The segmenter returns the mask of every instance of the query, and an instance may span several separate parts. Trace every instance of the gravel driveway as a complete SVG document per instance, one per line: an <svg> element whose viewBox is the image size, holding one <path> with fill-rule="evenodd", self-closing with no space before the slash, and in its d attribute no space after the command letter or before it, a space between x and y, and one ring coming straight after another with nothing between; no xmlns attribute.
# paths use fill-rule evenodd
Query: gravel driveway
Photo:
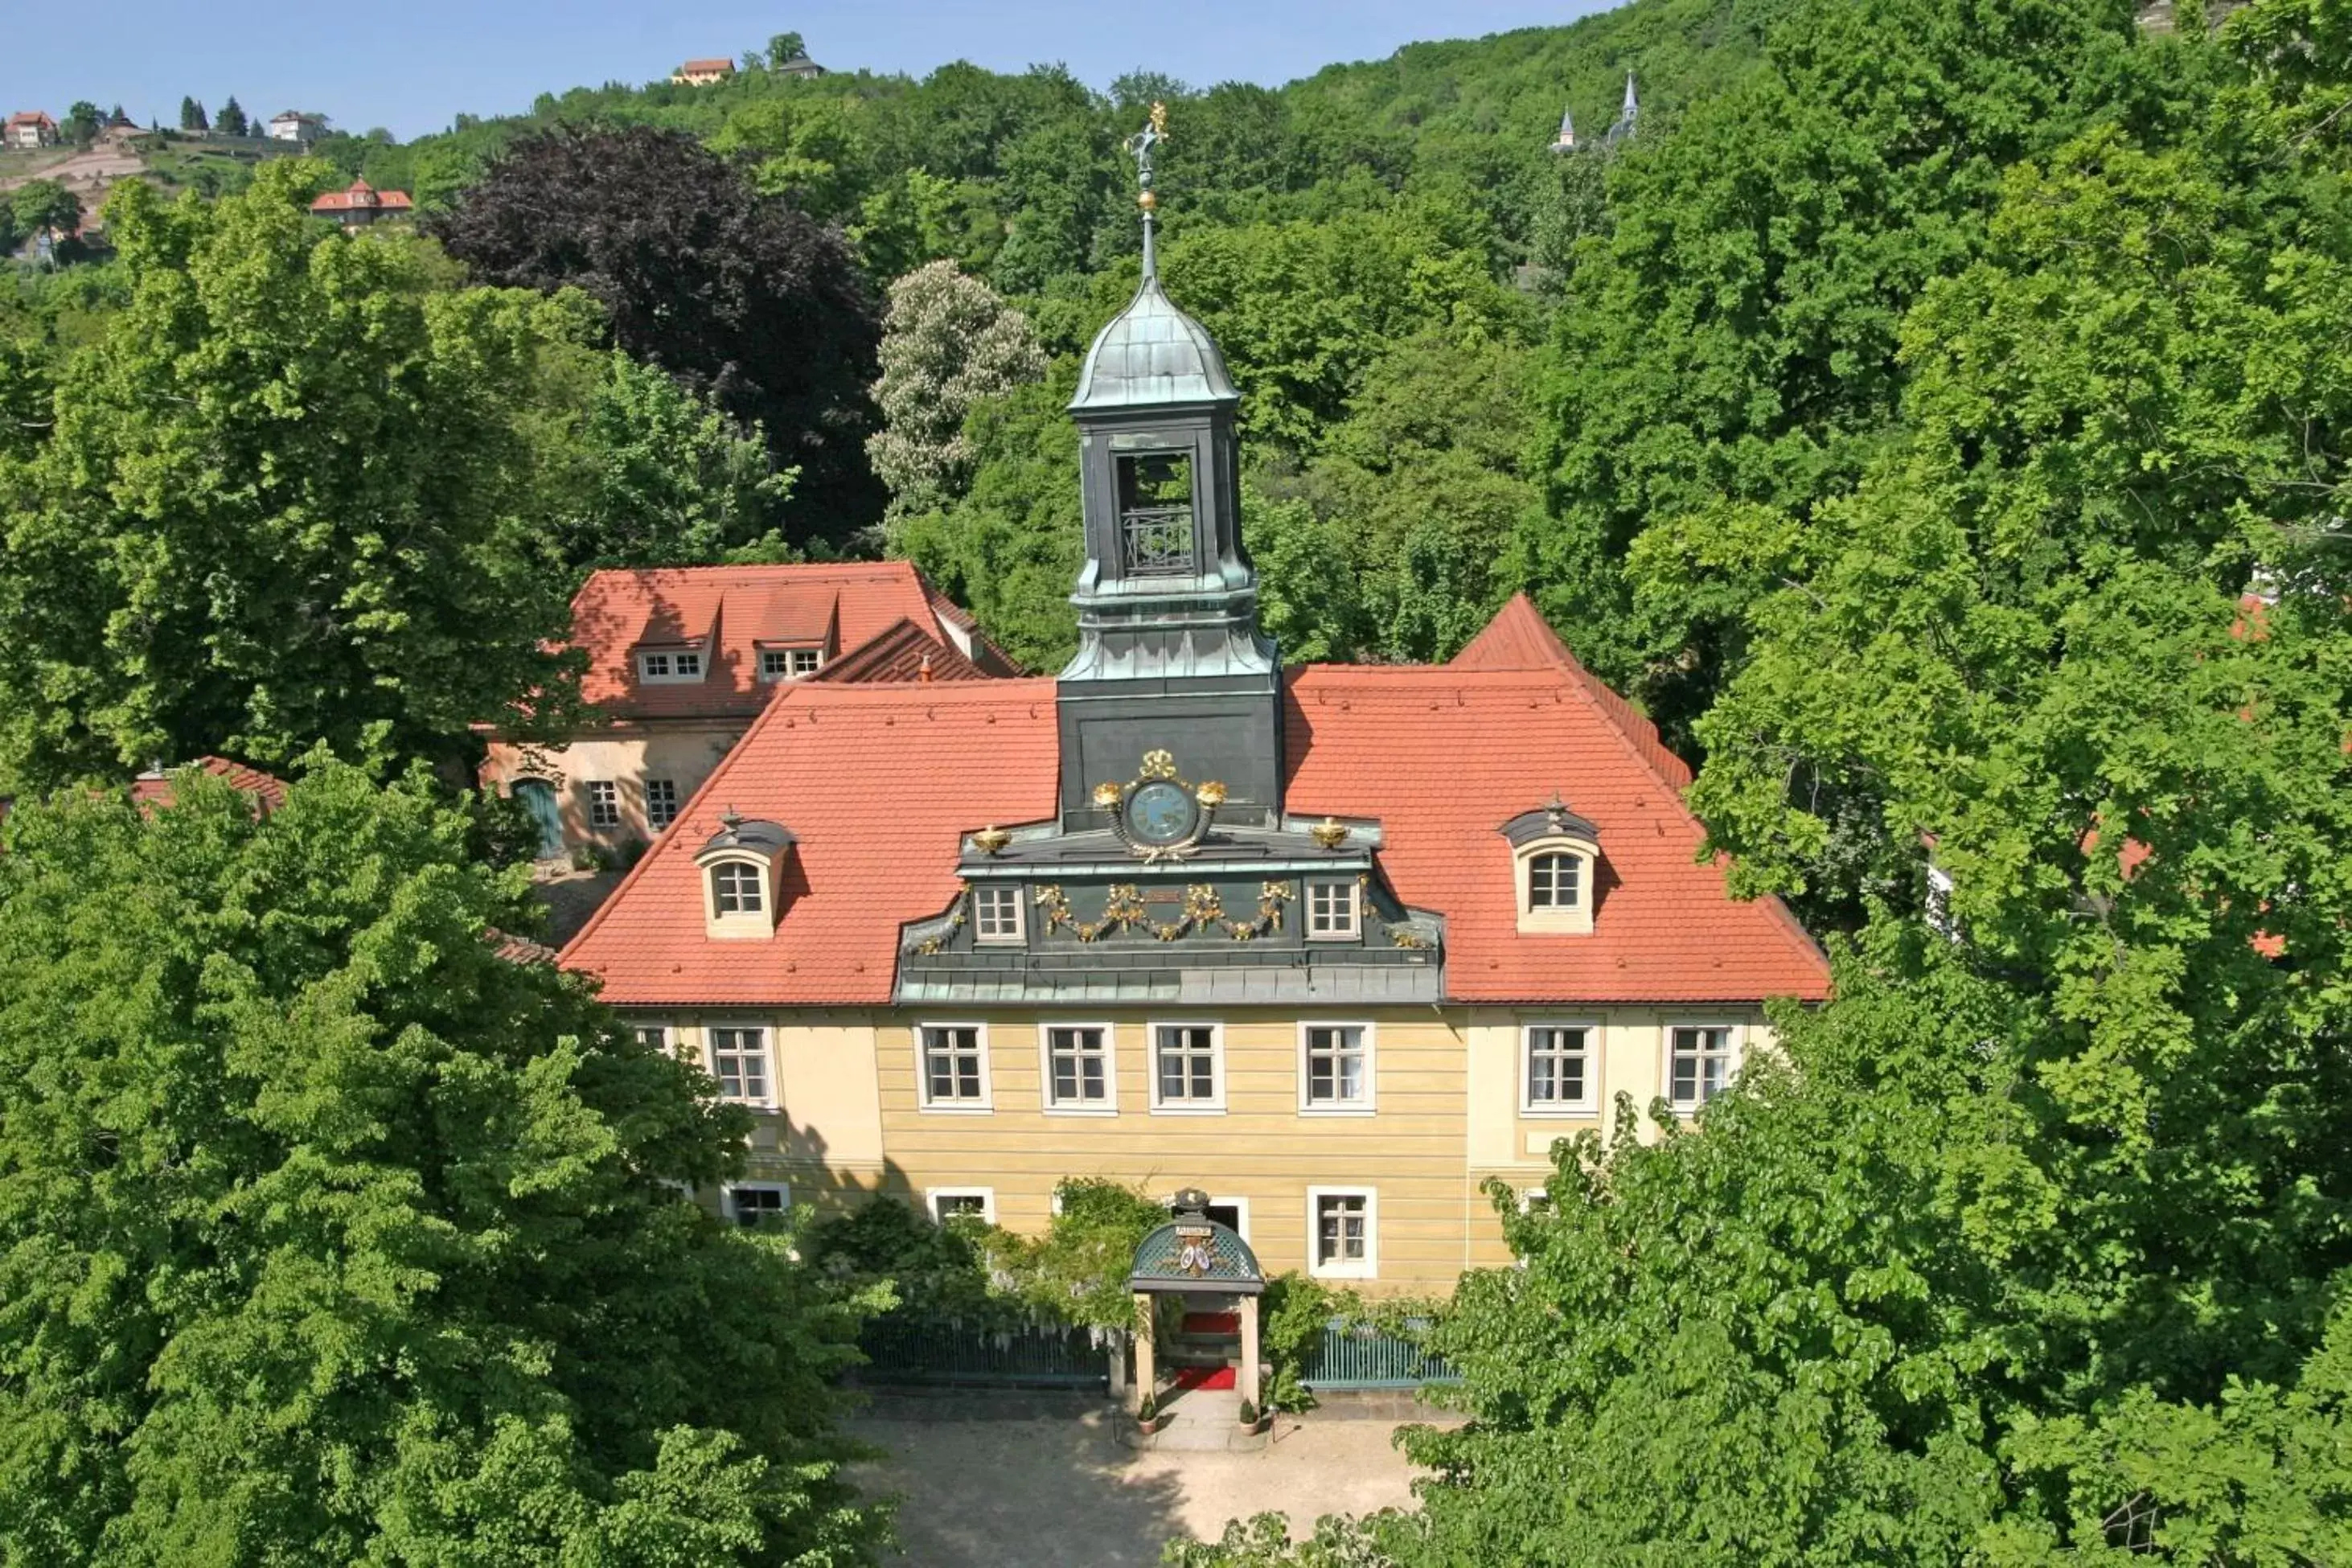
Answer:
<svg viewBox="0 0 2352 1568"><path fill-rule="evenodd" d="M1214 1540L1228 1520L1276 1510L1291 1515L1295 1533L1305 1533L1318 1515L1410 1505L1411 1468L1391 1445L1388 1424L1364 1421L1280 1422L1274 1443L1263 1454L1138 1453L1118 1444L1107 1412L1025 1419L896 1419L870 1414L853 1426L858 1438L889 1451L888 1458L856 1468L860 1486L900 1497L898 1531L908 1561L926 1568L1116 1568L1159 1563L1163 1542L1179 1535Z"/></svg>

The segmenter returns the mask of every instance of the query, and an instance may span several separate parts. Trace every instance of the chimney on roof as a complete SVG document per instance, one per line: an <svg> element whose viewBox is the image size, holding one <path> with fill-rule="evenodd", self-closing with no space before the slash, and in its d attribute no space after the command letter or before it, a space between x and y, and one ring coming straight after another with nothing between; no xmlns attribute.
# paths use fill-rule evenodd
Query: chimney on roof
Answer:
<svg viewBox="0 0 2352 1568"><path fill-rule="evenodd" d="M934 679L931 658L928 651L922 654L919 669L919 680L927 683L931 682Z"/></svg>

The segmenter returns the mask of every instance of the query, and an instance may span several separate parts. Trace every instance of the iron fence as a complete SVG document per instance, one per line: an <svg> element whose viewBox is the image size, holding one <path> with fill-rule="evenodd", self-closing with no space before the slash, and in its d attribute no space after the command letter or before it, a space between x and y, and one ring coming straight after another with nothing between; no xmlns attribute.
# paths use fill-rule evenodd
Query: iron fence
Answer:
<svg viewBox="0 0 2352 1568"><path fill-rule="evenodd" d="M1419 1342L1336 1319L1326 1326L1318 1344L1310 1348L1299 1380L1311 1390L1412 1388L1433 1383L1459 1383L1462 1377L1441 1358L1426 1352Z"/></svg>
<svg viewBox="0 0 2352 1568"><path fill-rule="evenodd" d="M869 1363L858 1373L862 1381L876 1384L1013 1387L1107 1387L1110 1342L1082 1328L1034 1324L999 1328L885 1316L866 1323L858 1342Z"/></svg>

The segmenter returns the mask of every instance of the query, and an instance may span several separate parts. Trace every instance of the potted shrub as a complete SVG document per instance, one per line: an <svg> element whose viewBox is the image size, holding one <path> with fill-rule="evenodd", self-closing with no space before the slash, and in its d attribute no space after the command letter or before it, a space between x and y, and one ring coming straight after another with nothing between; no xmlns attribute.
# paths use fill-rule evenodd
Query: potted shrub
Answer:
<svg viewBox="0 0 2352 1568"><path fill-rule="evenodd" d="M1148 1435L1160 1430L1168 1422L1169 1415L1160 1408L1153 1393L1145 1392L1135 1414L1139 1430Z"/></svg>
<svg viewBox="0 0 2352 1568"><path fill-rule="evenodd" d="M1245 1398L1240 1402L1238 1413L1239 1423L1244 1431L1254 1434L1264 1430L1270 1419L1268 1414L1259 1410L1252 1401Z"/></svg>

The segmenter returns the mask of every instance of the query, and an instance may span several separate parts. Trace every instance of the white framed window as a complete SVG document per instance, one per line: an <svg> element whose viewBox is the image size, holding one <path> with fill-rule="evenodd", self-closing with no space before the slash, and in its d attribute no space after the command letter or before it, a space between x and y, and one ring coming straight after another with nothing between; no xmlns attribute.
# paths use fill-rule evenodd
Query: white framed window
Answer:
<svg viewBox="0 0 2352 1568"><path fill-rule="evenodd" d="M1223 1050L1221 1024L1157 1024L1150 1026L1152 1089L1151 1110L1163 1114L1221 1113L1225 1110Z"/></svg>
<svg viewBox="0 0 2352 1568"><path fill-rule="evenodd" d="M822 668L823 658L822 649L814 647L793 647L789 648L762 648L760 653L760 678L763 682L803 679L814 674Z"/></svg>
<svg viewBox="0 0 2352 1568"><path fill-rule="evenodd" d="M1669 1102L1678 1110L1694 1112L1727 1088L1738 1070L1740 1046L1738 1027L1726 1024L1675 1025L1667 1029L1667 1077Z"/></svg>
<svg viewBox="0 0 2352 1568"><path fill-rule="evenodd" d="M617 784L612 781L598 780L585 782L588 821L592 828L617 828L621 821Z"/></svg>
<svg viewBox="0 0 2352 1568"><path fill-rule="evenodd" d="M657 831L667 826L676 818L678 809L678 794L675 781L667 778L648 778L645 784L646 817L650 826Z"/></svg>
<svg viewBox="0 0 2352 1568"><path fill-rule="evenodd" d="M976 1218L992 1226L996 1221L993 1189L989 1187L935 1187L925 1190L926 1209L936 1222L942 1223L959 1216Z"/></svg>
<svg viewBox="0 0 2352 1568"><path fill-rule="evenodd" d="M1377 1191L1371 1187L1310 1186L1307 1190L1307 1252L1310 1274L1318 1278L1370 1279L1377 1278Z"/></svg>
<svg viewBox="0 0 2352 1568"><path fill-rule="evenodd" d="M1303 1022L1299 1026L1299 1109L1303 1114L1370 1114L1374 1109L1374 1028L1368 1023Z"/></svg>
<svg viewBox="0 0 2352 1568"><path fill-rule="evenodd" d="M669 1054L674 1050L673 1034L668 1025L662 1023L647 1023L640 1022L632 1026L635 1037L641 1047L664 1054Z"/></svg>
<svg viewBox="0 0 2352 1568"><path fill-rule="evenodd" d="M985 943L1020 943L1024 939L1022 889L1016 886L983 884L973 889L974 940Z"/></svg>
<svg viewBox="0 0 2352 1568"><path fill-rule="evenodd" d="M1522 1031L1520 1071L1522 1113L1528 1115L1590 1115L1595 1113L1598 1066L1593 1045L1599 1035L1598 1026L1583 1023L1542 1022L1527 1025Z"/></svg>
<svg viewBox="0 0 2352 1568"><path fill-rule="evenodd" d="M774 1087L768 1048L768 1031L761 1026L715 1026L709 1029L709 1070L719 1084L723 1100L766 1108L774 1104Z"/></svg>
<svg viewBox="0 0 2352 1568"><path fill-rule="evenodd" d="M1541 852L1529 858L1528 906L1530 910L1574 909L1580 903L1582 878L1582 858L1564 851Z"/></svg>
<svg viewBox="0 0 2352 1568"><path fill-rule="evenodd" d="M639 656L640 678L650 682L699 681L703 672L703 658L699 651L646 652Z"/></svg>
<svg viewBox="0 0 2352 1568"><path fill-rule="evenodd" d="M982 1112L991 1110L991 1088L985 1026L975 1023L921 1024L916 1030L918 1087L921 1109L932 1111Z"/></svg>
<svg viewBox="0 0 2352 1568"><path fill-rule="evenodd" d="M1041 1024L1043 1108L1049 1114L1116 1115L1115 1035L1109 1024Z"/></svg>
<svg viewBox="0 0 2352 1568"><path fill-rule="evenodd" d="M1548 834L1514 848L1518 931L1532 934L1587 934L1593 930L1598 858L1597 845L1575 834Z"/></svg>
<svg viewBox="0 0 2352 1568"><path fill-rule="evenodd" d="M721 1216L743 1228L767 1228L781 1226L788 1219L791 1208L790 1184L779 1182L759 1181L727 1184L720 1187Z"/></svg>
<svg viewBox="0 0 2352 1568"><path fill-rule="evenodd" d="M1306 935L1311 940L1352 940L1360 936L1360 889L1355 879L1308 880Z"/></svg>
<svg viewBox="0 0 2352 1568"><path fill-rule="evenodd" d="M761 868L748 861L719 861L709 871L713 911L719 916L733 914L760 914L764 909L764 879Z"/></svg>

